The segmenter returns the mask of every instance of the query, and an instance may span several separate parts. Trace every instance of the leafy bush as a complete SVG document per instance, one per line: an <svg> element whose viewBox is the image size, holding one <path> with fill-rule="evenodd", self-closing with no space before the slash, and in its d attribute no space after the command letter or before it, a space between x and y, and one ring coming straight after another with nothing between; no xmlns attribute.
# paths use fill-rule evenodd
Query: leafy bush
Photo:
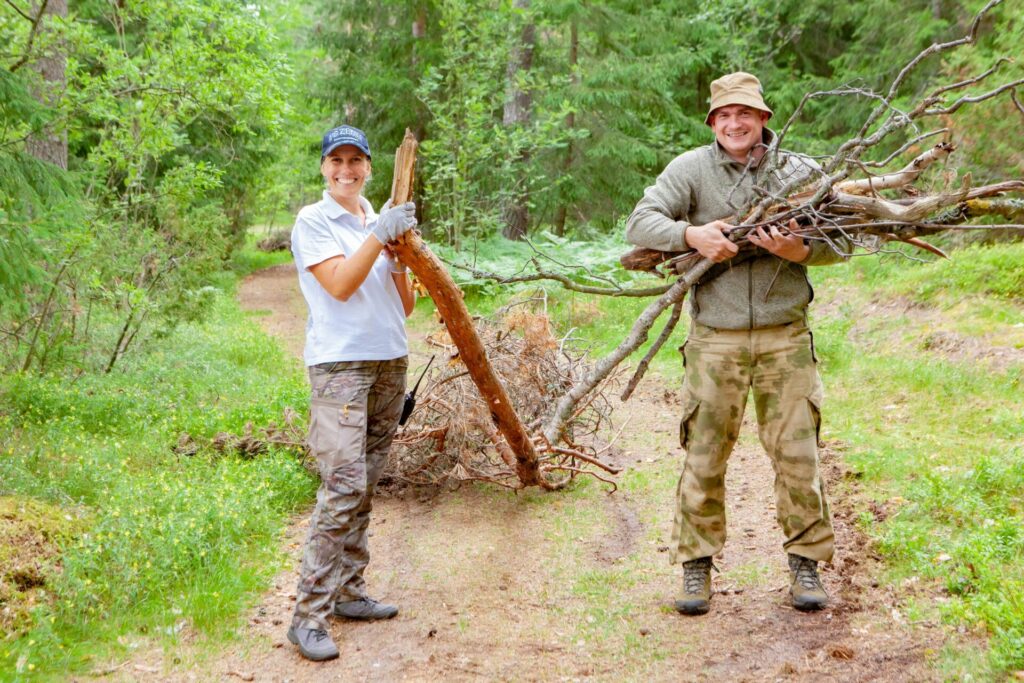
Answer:
<svg viewBox="0 0 1024 683"><path fill-rule="evenodd" d="M185 624L202 633L235 619L246 599L277 566L275 541L290 511L309 500L316 485L291 453L275 450L251 460L221 455L208 447L192 455L174 452L180 435L186 432L201 443L221 431L240 433L248 421L261 426L280 419L287 406L303 414L309 391L300 370L241 313L226 294L216 294L211 303L213 321L183 325L166 338L160 348L128 358L120 373L83 376L74 382L54 376L7 375L0 386L0 442L9 444L0 460L0 494L18 493L72 508L88 522L75 535L60 540L61 573L46 586L55 599L38 607L27 630L0 645L0 668L10 669L19 658L36 673L77 671L118 646L118 637L127 634L175 635Z"/></svg>

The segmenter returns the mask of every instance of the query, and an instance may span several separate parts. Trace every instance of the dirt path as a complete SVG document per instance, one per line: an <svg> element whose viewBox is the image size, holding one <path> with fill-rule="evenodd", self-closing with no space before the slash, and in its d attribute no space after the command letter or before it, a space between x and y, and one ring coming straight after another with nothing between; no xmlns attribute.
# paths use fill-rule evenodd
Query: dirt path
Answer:
<svg viewBox="0 0 1024 683"><path fill-rule="evenodd" d="M643 393L618 409L616 421L630 423L620 441L619 458L626 467L619 492L609 496L594 482L565 493L513 492L471 485L424 500L411 493L378 497L373 514L369 584L374 595L401 605L401 614L390 622L368 624L334 623L331 631L342 652L341 660L317 665L304 661L284 638L293 605L296 571L306 528L304 518L291 529L286 548L292 563L252 612L236 643L214 656L175 651L179 664L162 663L161 673L145 674L146 680L362 681L432 680L911 681L932 680L924 658L941 647L941 630L926 624L911 628L895 608L894 595L870 585L875 564L853 527L835 444L823 455L835 509L838 555L822 574L834 605L819 614L801 614L787 605L788 575L774 516L771 467L747 424L728 473L729 542L719 558L711 614L691 619L675 613L671 605L681 583L681 570L667 563L673 493L681 456L677 440L678 404L673 385L652 376ZM249 277L239 293L243 307L256 312L265 328L296 354L301 351L305 314L291 266L280 266ZM413 367L423 364L414 351Z"/></svg>

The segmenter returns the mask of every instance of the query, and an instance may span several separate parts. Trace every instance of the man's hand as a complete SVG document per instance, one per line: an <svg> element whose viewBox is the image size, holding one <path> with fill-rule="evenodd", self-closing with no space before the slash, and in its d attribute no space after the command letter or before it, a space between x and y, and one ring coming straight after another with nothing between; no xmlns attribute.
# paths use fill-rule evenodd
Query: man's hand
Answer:
<svg viewBox="0 0 1024 683"><path fill-rule="evenodd" d="M761 227L756 228L754 232L748 234L749 241L756 246L762 248L779 257L794 262L800 262L807 258L811 248L805 244L802 237L793 233L798 227L795 219L790 219L789 229L780 229L778 225L771 225L768 233Z"/></svg>
<svg viewBox="0 0 1024 683"><path fill-rule="evenodd" d="M735 227L724 221L719 220L700 226L692 225L686 228L685 239L688 246L696 250L703 256L716 263L727 260L738 253L738 246L725 236L724 232Z"/></svg>

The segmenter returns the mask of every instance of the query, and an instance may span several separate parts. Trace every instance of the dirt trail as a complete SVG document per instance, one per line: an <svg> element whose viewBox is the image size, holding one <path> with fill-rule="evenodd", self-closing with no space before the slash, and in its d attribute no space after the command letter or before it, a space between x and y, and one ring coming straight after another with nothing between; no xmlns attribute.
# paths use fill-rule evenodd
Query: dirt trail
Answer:
<svg viewBox="0 0 1024 683"><path fill-rule="evenodd" d="M667 564L673 492L682 454L677 441L678 402L673 388L653 376L642 393L618 408L615 421L629 423L619 442L619 459L626 468L619 492L608 496L596 482L565 493L513 492L471 485L424 500L414 493L380 495L372 517L371 560L367 578L373 595L402 606L395 620L370 624L334 623L331 631L342 652L341 660L317 665L304 661L283 637L290 618L306 518L292 527L286 547L291 564L251 613L237 641L217 656L194 659L186 647L165 656L152 652L146 664L161 661L160 673L144 674L145 680L370 681L496 680L821 681L931 681L924 657L941 647L941 630L927 624L911 629L896 609L892 593L871 586L873 566L841 494L839 456L829 448L823 457L832 494L839 553L822 574L834 605L819 614L801 614L787 605L788 574L774 515L771 468L747 423L727 476L729 541L719 559L711 614L684 618L671 608L681 582L681 569ZM262 325L296 355L301 351L305 314L291 265L254 274L240 288L241 305L257 313ZM414 351L413 367L426 360Z"/></svg>

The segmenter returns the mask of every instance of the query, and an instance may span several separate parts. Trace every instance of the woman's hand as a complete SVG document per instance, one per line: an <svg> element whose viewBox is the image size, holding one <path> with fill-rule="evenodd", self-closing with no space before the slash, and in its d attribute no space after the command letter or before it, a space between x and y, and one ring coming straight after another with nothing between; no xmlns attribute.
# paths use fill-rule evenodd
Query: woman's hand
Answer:
<svg viewBox="0 0 1024 683"><path fill-rule="evenodd" d="M407 202L395 207L390 207L390 199L382 209L375 224L371 229L372 233L384 246L417 225L414 202Z"/></svg>

